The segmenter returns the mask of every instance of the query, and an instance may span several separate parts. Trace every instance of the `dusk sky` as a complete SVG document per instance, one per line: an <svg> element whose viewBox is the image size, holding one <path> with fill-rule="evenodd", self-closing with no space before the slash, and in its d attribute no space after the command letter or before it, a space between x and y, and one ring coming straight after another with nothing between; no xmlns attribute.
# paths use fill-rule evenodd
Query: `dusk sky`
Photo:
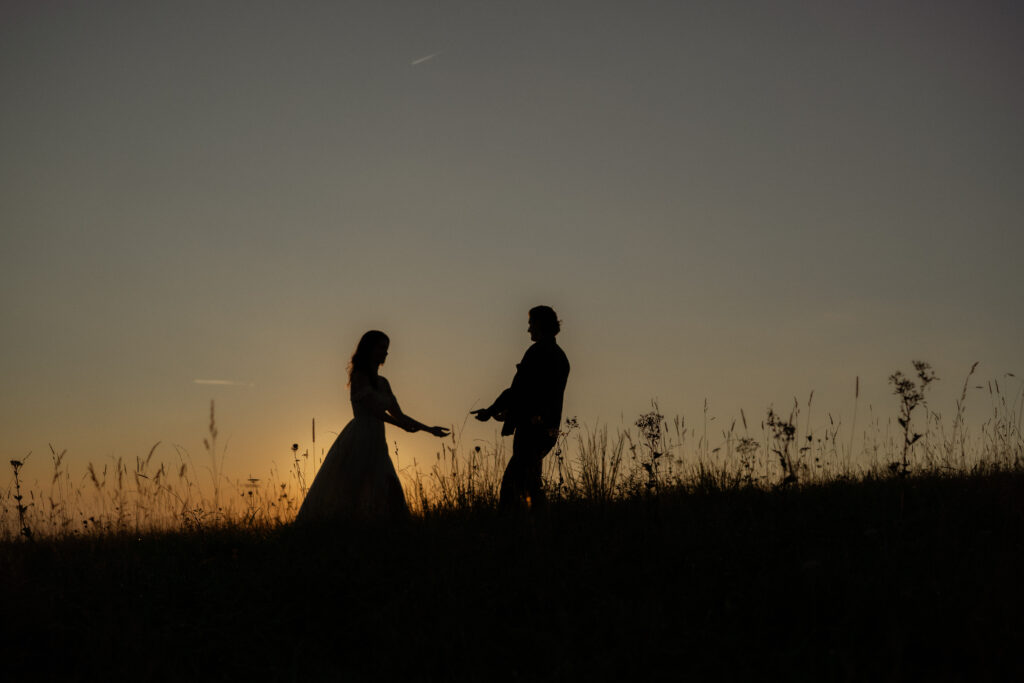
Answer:
<svg viewBox="0 0 1024 683"><path fill-rule="evenodd" d="M630 423L657 398L663 412L698 421L705 397L721 422L815 396L815 419L852 412L854 378L860 377L863 404L888 417L896 412L885 378L919 358L930 361L940 376L935 408L948 411L970 367L1019 389L1024 367L1024 10L1015 2L603 2L3 2L0 6L0 317L2 324L0 442L6 459L32 454L42 473L50 444L67 451L74 475L112 456L133 460L161 440L158 456L172 462L176 443L200 458L212 398L231 475L266 476L272 461L285 468L293 441L308 447L311 417L322 446L351 418L344 370L360 334L375 327L391 335L391 354L383 369L406 412L426 423L461 426L471 409L484 407L508 384L527 345L527 310L538 303L552 305L564 322L559 341L572 363L564 410L589 425ZM405 458L432 459L437 440L387 428ZM467 427L466 438L493 438L493 425ZM983 415L988 395L970 398Z"/></svg>

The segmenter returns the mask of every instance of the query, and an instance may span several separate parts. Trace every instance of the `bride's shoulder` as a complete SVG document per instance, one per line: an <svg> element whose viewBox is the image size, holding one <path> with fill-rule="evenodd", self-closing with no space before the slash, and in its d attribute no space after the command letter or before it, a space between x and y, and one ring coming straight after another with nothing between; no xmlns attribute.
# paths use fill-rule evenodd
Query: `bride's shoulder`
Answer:
<svg viewBox="0 0 1024 683"><path fill-rule="evenodd" d="M350 394L354 397L362 395L374 389L374 383L370 377L364 373L357 370L353 370L349 379Z"/></svg>
<svg viewBox="0 0 1024 683"><path fill-rule="evenodd" d="M355 370L350 377L350 386L352 394L362 394L369 391L383 391L390 392L390 386L386 378L378 375L371 375Z"/></svg>

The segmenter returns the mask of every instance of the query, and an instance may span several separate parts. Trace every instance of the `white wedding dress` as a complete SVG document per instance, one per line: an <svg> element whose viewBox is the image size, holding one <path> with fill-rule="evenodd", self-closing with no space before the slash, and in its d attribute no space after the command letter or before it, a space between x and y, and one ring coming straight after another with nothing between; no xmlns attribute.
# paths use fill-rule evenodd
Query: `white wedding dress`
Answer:
<svg viewBox="0 0 1024 683"><path fill-rule="evenodd" d="M379 376L358 390L352 389L350 395L354 417L346 426L331 446L303 502L296 518L297 523L363 517L398 518L408 516L408 509L400 482L389 454L385 433L385 423L374 415L392 407L396 402L387 379Z"/></svg>

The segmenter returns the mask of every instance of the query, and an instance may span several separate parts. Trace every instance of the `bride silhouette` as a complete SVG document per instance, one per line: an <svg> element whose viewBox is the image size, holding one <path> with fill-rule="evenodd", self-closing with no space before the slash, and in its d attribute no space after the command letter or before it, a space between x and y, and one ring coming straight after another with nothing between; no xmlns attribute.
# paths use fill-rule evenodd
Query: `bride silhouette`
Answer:
<svg viewBox="0 0 1024 683"><path fill-rule="evenodd" d="M361 337L349 366L349 383L353 417L336 439L327 454L297 515L296 522L320 521L348 517L371 517L400 518L409 515L403 491L388 452L384 424L388 422L409 432L424 431L439 437L447 436L448 430L438 426L429 427L403 413L387 380L377 373L388 355L389 339L382 331L370 330Z"/></svg>

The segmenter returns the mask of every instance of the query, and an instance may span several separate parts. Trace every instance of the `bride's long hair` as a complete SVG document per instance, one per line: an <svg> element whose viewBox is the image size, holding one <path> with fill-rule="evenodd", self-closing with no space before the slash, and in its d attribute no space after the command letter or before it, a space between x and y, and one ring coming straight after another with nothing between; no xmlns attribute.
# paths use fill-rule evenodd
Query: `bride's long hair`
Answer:
<svg viewBox="0 0 1024 683"><path fill-rule="evenodd" d="M376 369L372 357L372 351L375 346L382 342L390 344L389 337L383 332L376 330L370 330L363 334L358 343L355 351L348 366L348 370L349 384L351 384L352 373L357 370L372 378Z"/></svg>

